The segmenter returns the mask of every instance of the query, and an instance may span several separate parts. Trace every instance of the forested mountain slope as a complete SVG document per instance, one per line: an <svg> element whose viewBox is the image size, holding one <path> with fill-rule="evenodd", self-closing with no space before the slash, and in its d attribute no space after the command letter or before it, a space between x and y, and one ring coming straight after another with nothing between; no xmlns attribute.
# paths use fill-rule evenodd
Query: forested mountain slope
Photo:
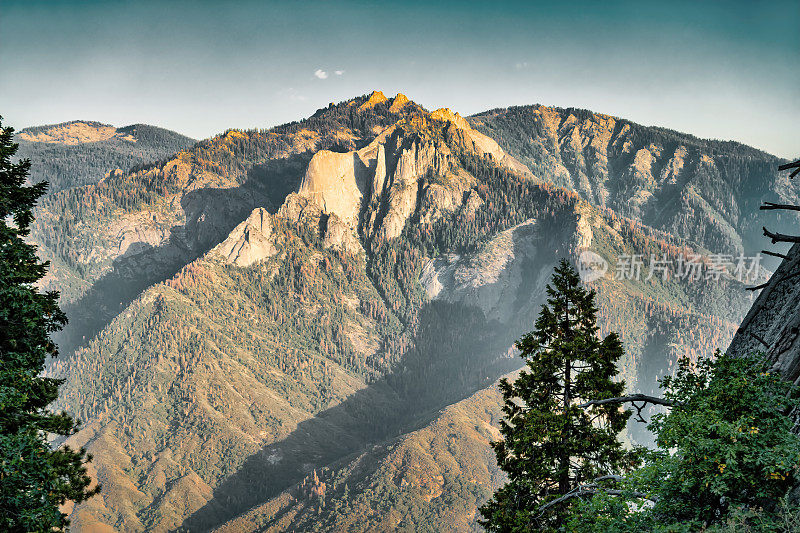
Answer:
<svg viewBox="0 0 800 533"><path fill-rule="evenodd" d="M230 131L200 143L165 160L125 173L114 173L96 184L59 192L43 200L39 207L32 238L40 247L41 254L53 264L52 275L45 280L45 286L56 280L71 323L58 339L68 352L89 338L148 286L171 277L183 266L216 245L258 205L274 211L289 192L296 189L313 154L322 149L346 150L375 137L374 129L387 125L401 116L390 112L387 102L379 102L360 113L346 103L320 111L311 118L264 131ZM398 112L417 108L410 103Z"/></svg>
<svg viewBox="0 0 800 533"><path fill-rule="evenodd" d="M589 249L606 259L610 270L594 282L603 330L619 330L628 350L622 371L633 387L648 389L677 357L726 345L750 300L736 276L685 278L614 279L614 264L633 253L672 260L695 253L710 265L710 250L585 201L574 192L552 184L554 176L533 172L450 110L428 112L401 95L389 99L378 92L324 108L307 120L264 131L229 131L161 162L50 196L40 206L34 238L56 266L48 283L69 288L64 297L72 322L62 345L68 347L50 371L66 379L60 404L87 423L70 442L86 446L95 456L92 473L105 487L102 494L73 511L75 529L108 528L127 531L207 530L240 518L253 525L241 530L340 530L343 524L390 530L401 522L382 522L375 509L409 517L401 526L412 529L453 520L459 530L470 530L476 508L496 483L485 425L493 423L490 388L498 377L519 367L512 343L531 327L554 263ZM441 435L448 418L441 411L458 414L455 426L483 428Z"/></svg>
<svg viewBox="0 0 800 533"><path fill-rule="evenodd" d="M661 128L642 126L623 119L574 108L565 109L535 105L491 110L467 118L474 127L495 139L504 149L524 163L536 174L577 193L586 200L653 227L687 239L717 253L756 253L762 248L761 229L768 216L757 208L764 200L796 204L800 199L800 185L776 170L782 160L759 150L738 143L699 139L693 136ZM769 221L776 229L796 227L799 219L795 213L784 213Z"/></svg>
<svg viewBox="0 0 800 533"><path fill-rule="evenodd" d="M50 193L99 181L110 172L124 172L135 166L162 159L193 145L197 141L172 131L144 124L136 124L119 128L93 121L73 121L59 124L26 128L17 133L16 140L19 144L18 158L29 158L32 162L30 178L32 182L48 181Z"/></svg>
<svg viewBox="0 0 800 533"><path fill-rule="evenodd" d="M354 450L340 448L342 458L329 464L322 461L306 465L313 468L297 484L268 499L273 489L261 481L279 476L272 461L301 462L309 450L294 448L292 439L269 445L247 461L242 469L214 492L214 498L184 525L190 530L204 530L242 509L250 509L220 527L220 531L339 531L351 529L377 531L477 531L475 520L477 508L501 482L488 442L495 437L500 395L491 387L433 416L431 422L422 429L392 439L390 434ZM429 331L448 328L447 336L418 336L413 344L418 348L403 360L409 364L455 352L462 354L455 364L431 371L427 366L409 381L418 384L414 396L447 387L451 380L479 362L487 340L495 339L495 356L514 364L510 341L529 328L543 297L542 287L552 269L553 247L564 241L613 254L669 249L665 242L642 235L636 238L625 229L617 233L603 221L600 215L584 204L571 225L571 235L559 234L553 226L545 225L540 232L533 222L524 223L499 234L475 254L443 259L439 275L462 280L457 284L444 283L430 306L446 304L449 317L465 309L480 310L474 323L438 322ZM741 283L725 282L717 290L709 283L698 290L689 283L663 285L614 281L608 278L596 282L603 330L620 330L627 349L622 375L630 382L644 382L649 389L680 355L698 355L728 343L742 314L730 311L747 306ZM593 237L588 243L586 233L578 230L581 217L592 219ZM348 411L360 405L357 397L349 399L340 407ZM300 434L304 438L314 434L312 421ZM422 275L427 289L433 291L430 276ZM489 319L488 329L477 329L485 317ZM715 307L715 302L729 306L729 311ZM709 299L693 300L705 291ZM634 246L619 245L630 238ZM716 318L727 314L732 320ZM569 225L561 219L559 227Z"/></svg>

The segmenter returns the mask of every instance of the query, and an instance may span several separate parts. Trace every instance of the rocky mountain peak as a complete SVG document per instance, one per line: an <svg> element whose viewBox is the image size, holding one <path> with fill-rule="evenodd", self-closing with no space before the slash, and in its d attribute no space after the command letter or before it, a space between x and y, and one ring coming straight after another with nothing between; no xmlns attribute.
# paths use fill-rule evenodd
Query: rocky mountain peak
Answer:
<svg viewBox="0 0 800 533"><path fill-rule="evenodd" d="M371 93L369 97L359 108L359 110L365 110L374 108L378 104L388 101L388 98L380 91L375 90Z"/></svg>
<svg viewBox="0 0 800 533"><path fill-rule="evenodd" d="M367 234L391 239L399 235L408 218L416 209L420 191L427 199L431 212L439 212L440 203L455 208L456 200L451 201L450 196L461 198L461 187L454 185L452 194L442 192L446 188L437 184L434 191L423 183L428 176L445 176L453 174L454 162L450 149L444 141L420 138L415 131L408 131L394 126L385 129L370 144L359 150L344 153L321 150L311 158L297 195L306 199L323 213L352 228L358 227L362 221ZM363 207L367 207L364 221L358 220ZM395 102L402 103L403 98L395 97Z"/></svg>
<svg viewBox="0 0 800 533"><path fill-rule="evenodd" d="M434 111L430 114L431 118L440 121L450 122L456 125L459 129L472 130L466 120L457 113L448 108L441 108Z"/></svg>
<svg viewBox="0 0 800 533"><path fill-rule="evenodd" d="M459 131L465 148L472 150L481 155L490 157L498 163L509 167L524 174L530 174L530 170L523 164L505 152L494 139L472 128L468 122L458 113L448 108L440 108L429 114L431 118L439 121L449 123Z"/></svg>
<svg viewBox="0 0 800 533"><path fill-rule="evenodd" d="M397 93L397 95L393 98L392 103L389 109L390 113L397 113L401 111L410 101L407 96L401 93Z"/></svg>
<svg viewBox="0 0 800 533"><path fill-rule="evenodd" d="M472 128L464 118L449 109L441 109L429 114L420 108L380 132L370 144L359 150L344 152L321 150L312 156L297 194L326 215L335 215L337 220L352 228L363 227L367 235L389 240L399 235L411 215L419 208L422 220L430 221L445 212L457 209L464 203L463 194L472 178L459 167L452 148L491 157L499 164L529 175L530 171L526 167L504 152L494 140ZM397 112L414 103L399 92L392 100L390 112ZM360 108L388 101L382 93L375 91ZM452 135L442 135L450 127ZM439 177L431 182L431 176Z"/></svg>

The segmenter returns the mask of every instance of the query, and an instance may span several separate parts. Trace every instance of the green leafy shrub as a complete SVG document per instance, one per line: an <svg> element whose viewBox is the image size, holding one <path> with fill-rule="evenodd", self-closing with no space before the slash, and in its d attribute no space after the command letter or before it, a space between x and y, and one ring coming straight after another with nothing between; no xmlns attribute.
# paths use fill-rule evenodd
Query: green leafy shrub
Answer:
<svg viewBox="0 0 800 533"><path fill-rule="evenodd" d="M797 479L800 466L800 437L792 432L792 419L788 414L800 404L797 388L768 370L768 366L758 354L749 360L718 354L713 358L704 358L693 364L687 359L681 360L676 374L661 381L665 398L675 403L669 413L655 415L649 427L657 436L658 449L649 453L646 464L628 477L622 486L651 498L654 503L647 505L644 498L633 497L633 492L618 498L599 493L576 506L576 512L568 524L568 531L595 532L661 531L695 531L713 526L713 531L732 531L736 524L745 525L755 531L789 531L781 528L798 520L783 499Z"/></svg>

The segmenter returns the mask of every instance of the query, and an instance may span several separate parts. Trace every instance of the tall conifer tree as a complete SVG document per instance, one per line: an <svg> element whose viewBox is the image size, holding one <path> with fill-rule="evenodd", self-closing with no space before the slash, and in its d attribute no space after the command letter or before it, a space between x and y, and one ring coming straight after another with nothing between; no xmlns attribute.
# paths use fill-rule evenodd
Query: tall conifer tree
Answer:
<svg viewBox="0 0 800 533"><path fill-rule="evenodd" d="M13 128L3 128L0 121L0 531L62 531L68 520L58 507L69 500L80 502L94 494L83 463L89 459L83 450L76 451L64 446L56 448L48 443L48 434L65 436L74 432L77 423L66 413L56 414L46 408L57 398L60 380L42 376L47 355L57 356L57 348L50 338L50 334L60 329L67 321L57 304L58 292L39 292L35 284L44 274L48 265L37 260L35 247L24 242L33 219L32 210L37 200L46 190L46 183L25 186L30 164L28 160L11 163L18 146L12 142Z"/></svg>
<svg viewBox="0 0 800 533"><path fill-rule="evenodd" d="M513 383L503 380L500 385L504 398L505 419L501 423L502 441L493 443L499 467L508 474L509 480L480 511L484 519L481 524L489 530L499 532L538 531L558 528L566 514L568 502L553 507L544 512L539 509L544 504L566 494L580 484L604 475L620 472L633 464L633 454L625 450L617 437L624 428L631 412L620 410L618 405L593 406L589 411L577 406L583 401L621 396L625 384L612 381L618 373L616 364L624 352L617 334L611 333L601 341L597 336L595 293L582 287L578 275L566 260L561 260L547 288L548 298L539 315L533 331L524 336L516 343L527 366Z"/></svg>

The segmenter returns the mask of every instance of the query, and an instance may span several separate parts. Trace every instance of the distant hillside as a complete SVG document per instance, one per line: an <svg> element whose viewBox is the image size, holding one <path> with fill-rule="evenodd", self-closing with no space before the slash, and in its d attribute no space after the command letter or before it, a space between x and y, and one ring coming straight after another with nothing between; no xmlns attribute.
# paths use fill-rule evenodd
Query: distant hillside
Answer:
<svg viewBox="0 0 800 533"><path fill-rule="evenodd" d="M781 159L741 143L700 139L691 135L661 128L643 126L623 119L576 108L565 109L532 105L487 111L468 118L472 126L496 140L501 147L528 166L536 176L576 192L587 201L685 239L718 253L757 253L763 246L761 229L767 219L772 229L785 230L796 227L800 218L791 213L774 214L758 210L763 200L800 204L800 182L793 182L776 171Z"/></svg>
<svg viewBox="0 0 800 533"><path fill-rule="evenodd" d="M117 170L126 171L138 165L160 160L193 145L195 140L172 131L143 124L136 124L120 128L92 121L73 121L60 124L25 128L14 137L19 144L18 157L32 159L31 178L33 182L46 181L50 182L49 193L97 182L110 172Z"/></svg>

